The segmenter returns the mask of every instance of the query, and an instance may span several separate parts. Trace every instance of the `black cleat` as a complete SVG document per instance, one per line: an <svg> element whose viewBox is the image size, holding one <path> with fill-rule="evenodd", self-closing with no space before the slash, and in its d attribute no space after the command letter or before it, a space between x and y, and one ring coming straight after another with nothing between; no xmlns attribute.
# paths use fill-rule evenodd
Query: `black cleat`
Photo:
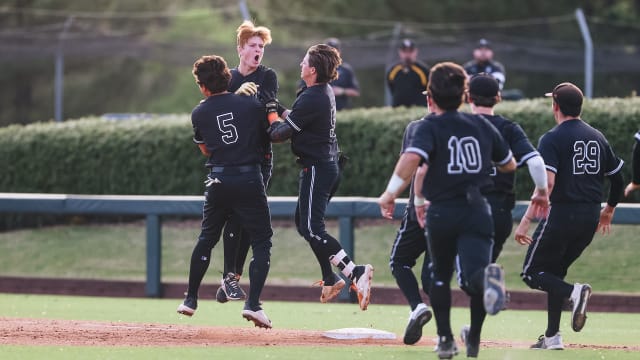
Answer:
<svg viewBox="0 0 640 360"><path fill-rule="evenodd" d="M432 314L427 305L421 303L411 312L408 324L406 328L403 340L404 344L412 345L419 341L422 335L422 329L425 324L429 322L432 317Z"/></svg>

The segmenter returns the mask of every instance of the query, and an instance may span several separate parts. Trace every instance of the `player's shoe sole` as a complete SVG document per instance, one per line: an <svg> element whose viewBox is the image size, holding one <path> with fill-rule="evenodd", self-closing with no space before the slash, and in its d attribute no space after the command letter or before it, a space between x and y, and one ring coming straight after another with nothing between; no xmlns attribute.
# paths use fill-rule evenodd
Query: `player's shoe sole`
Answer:
<svg viewBox="0 0 640 360"><path fill-rule="evenodd" d="M220 286L216 292L216 301L220 303L225 303L229 301L222 287L221 288Z"/></svg>
<svg viewBox="0 0 640 360"><path fill-rule="evenodd" d="M359 304L361 310L366 311L369 304L371 292L371 285L373 274L374 269L371 264L364 265L364 271L356 281L351 285L351 289L355 291L357 295Z"/></svg>
<svg viewBox="0 0 640 360"><path fill-rule="evenodd" d="M332 300L337 297L341 290L345 287L346 283L342 278L333 285L329 286L322 286L322 290L320 300L321 303L326 303Z"/></svg>
<svg viewBox="0 0 640 360"><path fill-rule="evenodd" d="M437 352L439 359L452 359L458 352L457 345L453 339L447 341L442 339L440 339L438 343L438 347Z"/></svg>
<svg viewBox="0 0 640 360"><path fill-rule="evenodd" d="M477 358L479 353L479 344L471 344L469 338L470 326L468 325L464 325L461 330L460 335L462 341L465 345L466 349L466 354L468 358Z"/></svg>
<svg viewBox="0 0 640 360"><path fill-rule="evenodd" d="M412 311L409 322L405 330L405 333L403 339L404 344L408 345L412 345L419 341L422 336L422 330L425 324L429 322L432 317L432 314L428 307L424 304L419 304L417 308L413 311Z"/></svg>
<svg viewBox="0 0 640 360"><path fill-rule="evenodd" d="M496 264L490 264L485 268L484 285L484 295L483 299L486 312L490 315L495 315L505 307L506 299L506 295L504 279L504 271L500 265Z"/></svg>
<svg viewBox="0 0 640 360"><path fill-rule="evenodd" d="M187 316L192 317L196 310L189 307L183 304L180 304L177 309L177 313Z"/></svg>
<svg viewBox="0 0 640 360"><path fill-rule="evenodd" d="M268 318L263 310L253 311L245 308L242 312L242 317L248 321L252 321L256 327L268 329L272 329L272 323Z"/></svg>
<svg viewBox="0 0 640 360"><path fill-rule="evenodd" d="M586 312L587 303L591 295L592 289L590 285L586 284L575 284L571 297L573 303L572 316L572 329L576 332L581 331L584 326L586 322L587 317Z"/></svg>
<svg viewBox="0 0 640 360"><path fill-rule="evenodd" d="M564 350L563 342L560 333L558 333L552 337L545 337L544 335L540 335L537 342L530 347L531 349L538 350Z"/></svg>

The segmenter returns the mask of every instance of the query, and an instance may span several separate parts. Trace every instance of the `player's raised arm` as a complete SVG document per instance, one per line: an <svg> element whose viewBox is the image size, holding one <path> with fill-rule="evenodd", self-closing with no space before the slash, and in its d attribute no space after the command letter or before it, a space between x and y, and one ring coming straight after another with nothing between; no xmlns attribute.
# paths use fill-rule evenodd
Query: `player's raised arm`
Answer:
<svg viewBox="0 0 640 360"><path fill-rule="evenodd" d="M407 152L401 155L396 165L392 176L389 181L387 188L379 198L378 203L381 209L381 213L383 217L390 219L392 218L395 207L394 201L401 192L405 189L418 166L422 158L417 153Z"/></svg>

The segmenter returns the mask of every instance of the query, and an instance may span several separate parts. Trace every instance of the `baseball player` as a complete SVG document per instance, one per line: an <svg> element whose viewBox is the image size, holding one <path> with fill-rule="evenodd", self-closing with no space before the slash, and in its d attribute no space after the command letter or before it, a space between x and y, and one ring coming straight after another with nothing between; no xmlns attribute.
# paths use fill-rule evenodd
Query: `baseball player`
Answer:
<svg viewBox="0 0 640 360"><path fill-rule="evenodd" d="M242 89L241 94L251 96L256 95L261 102L265 103L269 100L277 99L278 85L276 71L261 64L264 54L265 46L272 42L270 29L261 26L257 28L251 21L245 21L237 28L237 49L240 61L238 66L231 70L231 81L228 89L231 93L238 91L243 84L249 84ZM216 293L216 300L222 303L232 300L240 300L246 297L244 290L240 287L239 282L250 246L250 242L247 233L243 231L238 219L233 217L227 222L223 233L224 255L224 270L221 284ZM272 172L272 154L271 143L267 137L265 141L262 168L262 174L265 188L267 188Z"/></svg>
<svg viewBox="0 0 640 360"><path fill-rule="evenodd" d="M249 295L241 315L259 327L272 328L271 322L260 305L260 296L269 271L272 230L270 220L270 214L261 171L264 160L264 142L267 135L263 123L255 119L265 119L265 107L253 97L239 96L227 91L231 74L222 56L202 56L194 63L193 74L201 92L206 98L192 111L192 122L194 130L194 140L208 159L205 166L210 170L206 184L201 231L191 257L188 291L184 302L177 307L177 312L191 317L197 309L198 290L210 263L212 249L219 240L224 225L230 217L236 217L248 233L253 251L253 257L249 268L250 278Z"/></svg>
<svg viewBox="0 0 640 360"><path fill-rule="evenodd" d="M322 289L320 301L324 303L336 297L346 282L332 271L331 265L338 267L342 274L352 281L351 288L356 291L360 308L366 311L370 298L370 292L373 269L372 265L357 265L351 260L337 240L326 232L324 218L325 212L330 198L337 189L336 185L339 178L338 155L338 144L335 131L336 115L334 95L329 83L337 77L337 68L342 61L336 49L325 44L319 44L310 47L301 63L301 76L307 86L298 97L290 110L285 110L281 115L284 121L277 120L277 116L270 117L271 126L269 130L270 138L275 142L281 142L291 138L291 148L302 168L299 179L299 194L295 217L298 232L309 242L311 248L319 263L322 274ZM271 103L266 106L271 115L275 112L276 103Z"/></svg>
<svg viewBox="0 0 640 360"><path fill-rule="evenodd" d="M531 237L526 234L535 215L530 205L515 232L515 240L522 245L529 245L523 267L522 278L529 287L547 292L548 296L547 313L548 322L546 331L531 348L538 349L564 349L559 329L563 302L568 297L572 303L571 325L574 331L579 332L585 324L587 303L592 291L590 284L568 284L564 279L571 264L577 259L590 243L597 229L608 234L615 208L622 194L624 185L620 171L624 162L616 156L603 134L586 123L580 118L584 94L572 83L560 83L547 96L553 97L553 113L557 125L540 138L538 149L546 165L551 204L548 217L542 220ZM601 211L604 177L609 178L611 185L607 203Z"/></svg>
<svg viewBox="0 0 640 360"><path fill-rule="evenodd" d="M633 147L632 162L632 180L626 187L624 193L625 197L627 197L634 191L640 189L640 130L635 135L635 142Z"/></svg>
<svg viewBox="0 0 640 360"><path fill-rule="evenodd" d="M410 186L409 199L399 228L392 246L389 265L398 286L409 303L411 310L408 323L403 338L403 342L408 345L414 344L420 340L423 326L432 318L432 314L427 305L423 303L419 290L418 282L412 270L416 263L417 258L425 253L421 274L421 278L424 291L428 293L430 276L429 265L429 256L427 248L427 242L424 231L417 220L414 204L414 184L412 179ZM401 154L405 151L418 125L423 121L428 121L426 117L422 119L413 121L407 125L404 133Z"/></svg>
<svg viewBox="0 0 640 360"><path fill-rule="evenodd" d="M471 331L466 340L467 356L474 357L478 354L481 328L487 313L494 315L502 309L505 301L504 274L500 265L491 263L491 254L493 225L489 206L483 194L492 187L490 173L494 163L499 171L514 171L516 167L511 151L496 128L487 120L476 115L462 113L457 110L462 103L468 82L464 69L457 64L446 62L435 65L430 71L427 92L427 101L433 116L418 125L410 143L398 161L386 190L379 199L382 215L391 219L394 208L394 200L403 189L418 166L423 162L427 172L418 172L414 181L416 196L415 203L417 217L420 223L425 225L432 269L432 278L428 292L435 317L439 341L437 351L440 359L452 358L458 351L452 333L450 321L451 295L450 285L455 263L459 274L461 287L471 298Z"/></svg>
<svg viewBox="0 0 640 360"><path fill-rule="evenodd" d="M468 100L474 114L479 114L490 121L499 131L511 149L518 166L527 165L531 177L536 187L532 201L536 202L541 210L548 209L547 175L544 162L538 151L534 148L521 127L517 124L495 113L493 108L501 99L498 81L490 75L486 74L479 74L471 77ZM500 173L494 170L491 175L495 186L486 196L491 208L494 225L494 244L492 254L492 262L496 262L506 240L511 233L513 225L512 211L515 205L514 185L515 181L515 173Z"/></svg>
<svg viewBox="0 0 640 360"><path fill-rule="evenodd" d="M426 90L427 85L429 69L426 65L417 60L418 54L418 50L414 42L409 39L404 39L401 43L398 52L400 60L388 69L386 76L387 85L392 97L392 106L426 106L422 92Z"/></svg>
<svg viewBox="0 0 640 360"><path fill-rule="evenodd" d="M483 73L489 74L498 81L500 90L502 90L506 81L506 72L503 64L493 59L494 54L490 42L485 39L480 39L476 47L473 52L473 59L464 64L464 68L468 75L471 76Z"/></svg>

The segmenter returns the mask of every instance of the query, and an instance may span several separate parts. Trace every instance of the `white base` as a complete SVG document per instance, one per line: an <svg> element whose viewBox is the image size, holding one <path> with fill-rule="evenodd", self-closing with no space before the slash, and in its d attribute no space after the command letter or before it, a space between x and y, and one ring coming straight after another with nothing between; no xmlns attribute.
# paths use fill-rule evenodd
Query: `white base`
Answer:
<svg viewBox="0 0 640 360"><path fill-rule="evenodd" d="M328 338L344 340L361 339L375 339L392 340L396 339L396 335L393 333L381 330L374 329L368 328L344 328L338 329L324 331L323 336Z"/></svg>

